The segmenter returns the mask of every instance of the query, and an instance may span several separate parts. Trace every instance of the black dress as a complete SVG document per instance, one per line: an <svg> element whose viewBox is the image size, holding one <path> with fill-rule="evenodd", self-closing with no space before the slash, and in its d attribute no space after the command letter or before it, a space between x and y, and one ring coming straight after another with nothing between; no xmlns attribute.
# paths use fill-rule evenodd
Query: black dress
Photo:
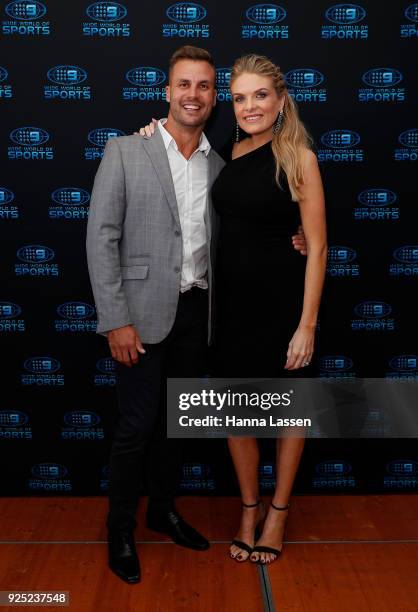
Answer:
<svg viewBox="0 0 418 612"><path fill-rule="evenodd" d="M299 205L292 200L285 174L280 177L281 189L275 181L275 162L270 142L234 160L229 160L212 186L213 205L220 218L215 269L216 318L214 350L216 375L224 377L280 377L309 375L308 368L290 371L284 369L289 342L297 327L302 312L306 258L293 248L291 236L296 233L300 220Z"/></svg>

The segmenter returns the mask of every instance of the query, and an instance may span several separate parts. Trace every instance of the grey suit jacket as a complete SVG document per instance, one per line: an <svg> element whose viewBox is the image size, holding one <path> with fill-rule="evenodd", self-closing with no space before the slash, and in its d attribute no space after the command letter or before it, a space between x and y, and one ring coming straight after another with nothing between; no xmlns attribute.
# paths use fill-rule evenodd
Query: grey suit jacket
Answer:
<svg viewBox="0 0 418 612"><path fill-rule="evenodd" d="M135 326L144 343L158 343L167 336L174 322L180 289L182 261L182 235L174 187L166 151L161 134L157 130L153 137L148 139L137 136L112 138L107 141L103 157L95 177L87 228L87 252L88 266L98 317L97 333L105 335L107 331L130 324ZM213 268L217 225L216 216L210 200L210 188L225 162L212 148L208 156L208 197L205 218L208 251L209 317L209 340L211 332L213 293Z"/></svg>

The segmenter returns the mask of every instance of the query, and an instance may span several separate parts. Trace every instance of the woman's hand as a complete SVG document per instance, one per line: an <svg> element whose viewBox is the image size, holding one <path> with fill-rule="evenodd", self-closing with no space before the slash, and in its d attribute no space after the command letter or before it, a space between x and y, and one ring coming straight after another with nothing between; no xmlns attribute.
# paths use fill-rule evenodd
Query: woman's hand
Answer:
<svg viewBox="0 0 418 612"><path fill-rule="evenodd" d="M139 128L139 130L135 132L134 133L134 134L143 136L147 136L149 138L154 134L158 120L154 118L152 118L152 120L149 124L144 127Z"/></svg>
<svg viewBox="0 0 418 612"><path fill-rule="evenodd" d="M287 360L284 368L290 370L298 369L307 365L311 362L314 348L314 344L315 328L307 327L298 327L290 341L287 356Z"/></svg>

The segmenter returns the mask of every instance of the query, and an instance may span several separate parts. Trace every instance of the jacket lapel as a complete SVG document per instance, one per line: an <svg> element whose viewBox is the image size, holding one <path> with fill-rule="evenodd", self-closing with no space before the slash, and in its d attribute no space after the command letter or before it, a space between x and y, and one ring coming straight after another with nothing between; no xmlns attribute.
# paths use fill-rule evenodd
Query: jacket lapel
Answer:
<svg viewBox="0 0 418 612"><path fill-rule="evenodd" d="M213 156L211 151L208 156L208 176L207 199L206 219L207 229L207 233L209 241L214 228L216 219L216 215L212 204L211 193L212 184L216 178L219 173L219 169Z"/></svg>
<svg viewBox="0 0 418 612"><path fill-rule="evenodd" d="M180 222L177 203L173 181L170 168L167 154L162 137L158 129L157 129L151 138L144 137L143 142L144 148L150 158L162 187L173 215L178 225L180 226Z"/></svg>

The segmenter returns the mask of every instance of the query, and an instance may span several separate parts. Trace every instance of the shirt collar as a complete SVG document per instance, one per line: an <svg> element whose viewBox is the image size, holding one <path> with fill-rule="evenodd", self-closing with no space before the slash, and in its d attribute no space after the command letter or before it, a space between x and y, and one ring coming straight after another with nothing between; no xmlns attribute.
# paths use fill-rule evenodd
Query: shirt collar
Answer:
<svg viewBox="0 0 418 612"><path fill-rule="evenodd" d="M163 118L158 121L158 127L160 132L163 139L166 150L167 150L171 144L177 151L178 149L177 144L171 134L163 127L168 118ZM210 151L211 146L204 132L202 132L197 150L198 150L204 153L207 158Z"/></svg>

